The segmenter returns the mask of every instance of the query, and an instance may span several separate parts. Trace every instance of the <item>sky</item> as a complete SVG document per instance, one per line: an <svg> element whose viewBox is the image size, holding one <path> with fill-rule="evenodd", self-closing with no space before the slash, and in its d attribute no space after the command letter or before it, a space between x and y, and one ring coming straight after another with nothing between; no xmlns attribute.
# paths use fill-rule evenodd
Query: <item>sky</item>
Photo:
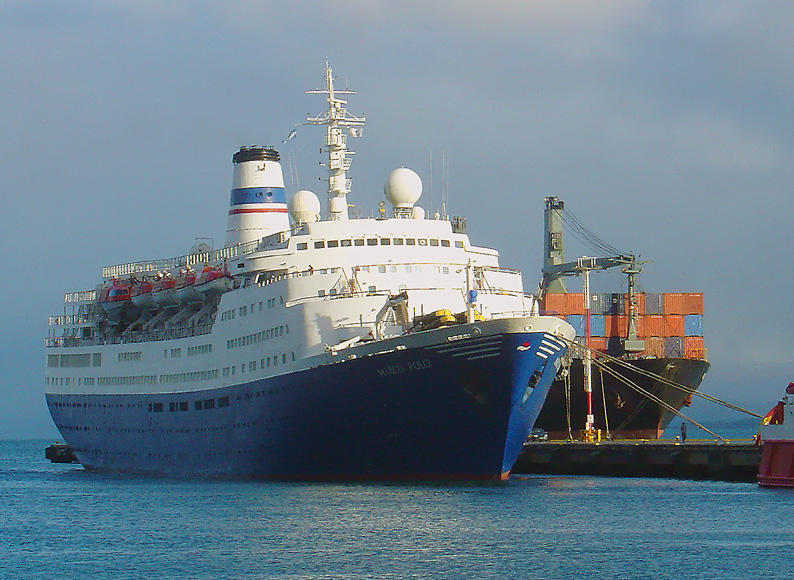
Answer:
<svg viewBox="0 0 794 580"><path fill-rule="evenodd" d="M540 277L544 197L557 195L587 227L613 246L639 254L646 262L640 282L644 292L704 292L706 346L712 367L700 389L765 414L794 377L792 229L794 170L794 29L794 2L709 1L417 0L253 1L75 0L65 3L37 0L0 0L0 176L2 203L0 234L9 279L3 290L6 308L0 329L0 437L56 437L44 400L44 340L48 316L62 313L63 293L94 288L105 265L186 254L196 237L213 237L218 248L223 242L234 152L243 144L275 145L297 170L284 169L289 191L306 187L325 197L321 161L322 128L299 126L296 139L281 144L294 126L325 108L321 97L303 92L320 86L327 57L341 86L356 90L347 108L368 120L361 139L354 140L351 202L360 215L369 217L383 198L382 185L391 169L407 165L422 175L426 191L419 203L432 213L440 208L442 156L448 163L449 214L466 216L472 242L500 250L502 265L523 270L526 290L534 290ZM620 279L603 272L592 277L595 291L619 291ZM568 238L568 258L589 254Z"/></svg>

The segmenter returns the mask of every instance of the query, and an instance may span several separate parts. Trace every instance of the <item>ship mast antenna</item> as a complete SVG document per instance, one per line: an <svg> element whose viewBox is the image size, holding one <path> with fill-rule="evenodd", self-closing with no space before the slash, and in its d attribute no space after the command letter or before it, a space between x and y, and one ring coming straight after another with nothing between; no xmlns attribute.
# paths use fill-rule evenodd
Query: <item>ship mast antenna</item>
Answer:
<svg viewBox="0 0 794 580"><path fill-rule="evenodd" d="M347 157L355 153L347 148L347 134L354 137L360 137L366 116L356 117L346 110L347 101L340 99L337 95L355 95L354 91L334 89L334 77L327 58L325 64L325 89L306 90L306 94L326 94L329 107L327 111L312 117L307 117L306 125L325 125L327 135L325 144L328 155L328 176L329 220L348 220L348 208L346 196L350 191L352 180L346 176L352 161Z"/></svg>

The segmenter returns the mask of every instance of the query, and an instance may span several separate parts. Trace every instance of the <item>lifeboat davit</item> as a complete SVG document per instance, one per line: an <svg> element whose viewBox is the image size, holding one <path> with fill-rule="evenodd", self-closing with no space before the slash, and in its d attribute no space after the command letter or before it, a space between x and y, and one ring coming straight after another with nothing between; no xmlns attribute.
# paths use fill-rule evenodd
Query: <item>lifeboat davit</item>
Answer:
<svg viewBox="0 0 794 580"><path fill-rule="evenodd" d="M194 289L201 294L208 296L220 294L233 289L233 278L225 268L215 268L206 266L195 280Z"/></svg>
<svg viewBox="0 0 794 580"><path fill-rule="evenodd" d="M125 280L113 279L110 285L103 286L99 290L97 300L104 310L110 320L118 321L122 318L126 310L132 309L131 294L131 284L130 280Z"/></svg>
<svg viewBox="0 0 794 580"><path fill-rule="evenodd" d="M143 310L152 310L157 309L158 305L155 301L152 294L153 286L149 280L145 279L136 284L133 284L131 290L131 300L134 305Z"/></svg>
<svg viewBox="0 0 794 580"><path fill-rule="evenodd" d="M162 276L152 284L152 298L159 307L165 308L177 306L179 305L179 301L176 296L176 289L175 289L177 281L169 276Z"/></svg>
<svg viewBox="0 0 794 580"><path fill-rule="evenodd" d="M183 274L177 281L176 288L176 296L181 304L185 304L198 303L203 301L203 295L194 289L194 284L196 280L196 274L191 269Z"/></svg>

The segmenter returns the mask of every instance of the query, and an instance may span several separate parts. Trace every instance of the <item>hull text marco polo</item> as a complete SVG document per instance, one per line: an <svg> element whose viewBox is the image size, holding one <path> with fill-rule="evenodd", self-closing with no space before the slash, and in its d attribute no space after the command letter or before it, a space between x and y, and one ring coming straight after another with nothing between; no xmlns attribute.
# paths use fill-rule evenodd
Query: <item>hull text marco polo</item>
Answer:
<svg viewBox="0 0 794 580"><path fill-rule="evenodd" d="M391 172L384 189L393 213L374 219L348 219L346 195L349 191L347 134L358 135L364 120L348 114L327 66L325 90L330 109L307 122L326 126L329 176L329 213L321 221L319 199L309 191L297 191L287 203L278 152L268 147L243 147L233 157L234 171L225 248L216 250L199 241L186 256L113 266L103 270L104 282L94 290L67 294L64 316L51 317L46 352L46 397L54 422L83 465L90 470L152 474L289 479L500 479L509 473L538 414L574 331L557 317L537 316L533 297L524 293L520 272L499 267L497 251L471 245L462 219L426 219L417 203L422 187L418 175L404 167Z"/></svg>

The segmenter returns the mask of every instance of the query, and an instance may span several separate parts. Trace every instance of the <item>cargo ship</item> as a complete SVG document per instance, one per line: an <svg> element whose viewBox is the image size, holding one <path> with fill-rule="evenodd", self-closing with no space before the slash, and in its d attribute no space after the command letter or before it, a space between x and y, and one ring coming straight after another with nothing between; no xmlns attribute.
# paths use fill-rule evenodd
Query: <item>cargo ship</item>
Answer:
<svg viewBox="0 0 794 580"><path fill-rule="evenodd" d="M328 200L325 213L315 192L298 190L287 200L279 154L273 147L245 146L232 155L233 175L224 248L214 249L208 239L199 239L186 255L107 266L97 287L65 295L63 315L50 317L46 349L46 400L55 425L86 470L154 475L297 480L503 479L508 476L537 417L575 331L561 318L539 315L534 295L524 292L520 271L500 266L498 251L471 243L464 218L442 215L430 220L417 203L423 190L420 176L404 166L389 173L383 192L392 212L381 201L376 217L355 219L348 215L350 153L346 137L360 137L365 118L352 115L341 97L352 92L335 90L333 73L326 62L323 88L307 92L324 95L329 108L304 123L324 127L328 174Z"/></svg>
<svg viewBox="0 0 794 580"><path fill-rule="evenodd" d="M690 404L693 392L698 388L709 368L703 336L703 293L644 293L635 291L641 266L633 255L620 252L598 240L598 247L611 251L609 256L601 258L581 258L573 263L564 260L563 223L574 225L584 240L592 236L575 216L566 211L563 200L549 196L545 201L544 227L545 235L543 279L541 283L541 313L565 318L576 330L576 342L584 348L587 341L598 361L591 373L591 402L593 427L612 439L658 439L675 416L674 411ZM588 414L585 349L571 349L570 375L556 379L536 424L556 440L575 436L581 431ZM618 293L592 293L568 292L563 278L567 276L578 276L587 270L595 271L618 267L627 276L627 291ZM598 351L611 357L598 360Z"/></svg>

